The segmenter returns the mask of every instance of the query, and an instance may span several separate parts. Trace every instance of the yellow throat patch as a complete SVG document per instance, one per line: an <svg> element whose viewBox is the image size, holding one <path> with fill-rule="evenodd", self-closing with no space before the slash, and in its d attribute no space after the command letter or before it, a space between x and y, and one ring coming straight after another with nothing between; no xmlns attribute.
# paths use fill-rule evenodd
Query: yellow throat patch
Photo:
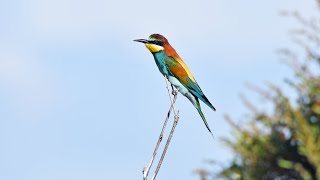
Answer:
<svg viewBox="0 0 320 180"><path fill-rule="evenodd" d="M164 49L163 47L158 45L152 44L150 44L146 43L145 45L149 50L151 53L155 53L160 51Z"/></svg>

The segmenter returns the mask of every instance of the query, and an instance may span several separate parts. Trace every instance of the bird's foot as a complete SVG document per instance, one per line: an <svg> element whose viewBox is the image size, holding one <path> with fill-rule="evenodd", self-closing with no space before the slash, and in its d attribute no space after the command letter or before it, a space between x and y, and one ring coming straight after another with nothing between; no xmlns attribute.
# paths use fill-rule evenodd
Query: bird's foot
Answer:
<svg viewBox="0 0 320 180"><path fill-rule="evenodd" d="M172 95L175 96L178 94L179 90L177 87L176 89L172 91Z"/></svg>

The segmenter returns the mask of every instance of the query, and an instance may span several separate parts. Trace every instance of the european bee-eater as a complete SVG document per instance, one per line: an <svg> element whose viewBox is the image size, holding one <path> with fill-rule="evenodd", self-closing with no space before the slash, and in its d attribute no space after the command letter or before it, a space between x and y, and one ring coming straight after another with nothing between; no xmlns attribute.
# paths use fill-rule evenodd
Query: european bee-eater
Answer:
<svg viewBox="0 0 320 180"><path fill-rule="evenodd" d="M160 71L179 92L189 99L194 106L197 110L202 118L207 128L212 135L212 133L201 109L200 104L198 99L202 100L202 101L215 111L215 109L203 93L191 72L188 67L185 63L176 52L174 48L173 48L165 37L159 34L153 34L149 36L149 39L141 39L133 40L139 42L144 43L147 48L153 55L156 63Z"/></svg>

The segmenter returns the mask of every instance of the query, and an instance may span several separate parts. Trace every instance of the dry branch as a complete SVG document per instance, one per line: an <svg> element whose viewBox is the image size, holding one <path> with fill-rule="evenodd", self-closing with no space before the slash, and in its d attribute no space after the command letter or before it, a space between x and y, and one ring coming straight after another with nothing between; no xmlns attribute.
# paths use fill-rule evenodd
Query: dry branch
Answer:
<svg viewBox="0 0 320 180"><path fill-rule="evenodd" d="M179 118L179 110L177 113L174 105L177 98L178 93L178 89L174 90L172 84L172 93L174 96L173 100L169 89L169 83L167 79L165 77L166 83L166 87L168 91L168 94L170 99L171 105L168 112L165 120L160 134L155 148L151 159L149 163L148 167L143 169L143 180L147 180L151 167L157 154L158 149L162 141L164 132L169 118L172 110L174 111L174 121L173 126L171 130L164 149L154 174L152 178L152 180L154 180L156 177L160 169L165 156L166 152L168 148L172 137L176 126L178 122Z"/></svg>

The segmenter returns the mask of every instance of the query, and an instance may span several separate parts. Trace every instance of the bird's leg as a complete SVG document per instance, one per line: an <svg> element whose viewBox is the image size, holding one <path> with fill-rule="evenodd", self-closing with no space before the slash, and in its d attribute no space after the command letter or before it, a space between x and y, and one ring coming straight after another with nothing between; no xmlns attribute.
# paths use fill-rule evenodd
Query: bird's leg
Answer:
<svg viewBox="0 0 320 180"><path fill-rule="evenodd" d="M168 91L168 94L170 99L174 114L175 114L176 117L177 114L176 109L175 109L173 101L170 93L168 85L169 81L168 81L167 77L165 77L166 83L166 87Z"/></svg>
<svg viewBox="0 0 320 180"><path fill-rule="evenodd" d="M175 91L174 87L170 82L172 90L172 95L175 95Z"/></svg>
<svg viewBox="0 0 320 180"><path fill-rule="evenodd" d="M175 96L177 96L178 92L179 92L179 88L177 88L171 93Z"/></svg>
<svg viewBox="0 0 320 180"><path fill-rule="evenodd" d="M175 96L176 96L179 91L179 88L174 87L172 83L170 83L172 90L172 95Z"/></svg>

